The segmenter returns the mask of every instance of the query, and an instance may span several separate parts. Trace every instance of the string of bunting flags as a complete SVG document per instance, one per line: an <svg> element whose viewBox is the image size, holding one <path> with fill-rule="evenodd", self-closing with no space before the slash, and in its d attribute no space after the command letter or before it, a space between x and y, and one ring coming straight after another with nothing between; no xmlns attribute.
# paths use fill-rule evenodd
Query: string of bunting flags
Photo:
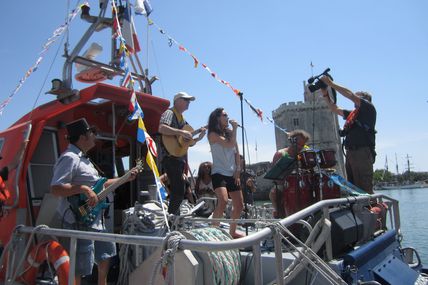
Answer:
<svg viewBox="0 0 428 285"><path fill-rule="evenodd" d="M54 31L52 35L46 42L43 46L42 50L39 54L39 56L34 65L30 67L23 77L20 79L18 84L6 100L3 101L0 105L0 116L1 116L5 107L11 102L13 98L18 92L20 90L24 83L31 74L36 71L43 60L45 55L53 43L68 29L69 25L80 11L82 6L89 4L86 2L80 5L79 5L69 13L66 22L61 25L56 29Z"/></svg>
<svg viewBox="0 0 428 285"><path fill-rule="evenodd" d="M180 51L184 52L189 55L192 59L194 64L194 68L198 68L199 65L203 67L214 79L223 84L232 90L236 96L240 97L242 94L240 90L232 86L229 82L224 80L219 77L217 73L213 71L210 67L203 63L200 64L200 60L187 48L170 35L162 28L154 22L151 18L147 17L148 24L157 28L160 33L168 38L168 44L171 48L175 44ZM244 98L245 103L247 104L251 111L255 113L260 119L263 123L263 111L259 108L254 107L248 99ZM273 124L276 128L285 133L289 133L284 129L279 126L269 117L265 116L268 121Z"/></svg>

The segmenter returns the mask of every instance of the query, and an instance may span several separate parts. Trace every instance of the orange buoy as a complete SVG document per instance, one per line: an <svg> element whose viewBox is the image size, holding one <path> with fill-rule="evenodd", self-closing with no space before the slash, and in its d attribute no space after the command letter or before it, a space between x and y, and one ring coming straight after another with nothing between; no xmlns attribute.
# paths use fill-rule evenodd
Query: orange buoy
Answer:
<svg viewBox="0 0 428 285"><path fill-rule="evenodd" d="M45 260L52 264L56 271L58 277L58 281L59 285L64 285L68 284L69 270L69 256L66 250L56 241L52 240L45 242L41 243L33 247L31 251L27 257L24 267L24 273L20 277L21 281L25 282L25 284L34 285L36 280L37 274L40 266Z"/></svg>

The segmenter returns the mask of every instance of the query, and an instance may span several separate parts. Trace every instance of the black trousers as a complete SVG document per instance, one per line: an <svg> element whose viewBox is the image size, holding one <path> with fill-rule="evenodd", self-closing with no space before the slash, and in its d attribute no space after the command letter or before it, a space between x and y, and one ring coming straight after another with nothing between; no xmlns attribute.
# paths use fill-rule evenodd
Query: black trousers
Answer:
<svg viewBox="0 0 428 285"><path fill-rule="evenodd" d="M184 198L185 190L185 182L183 178L183 174L185 165L185 161L169 156L165 156L162 161L162 166L164 170L168 177L170 187L168 188L170 189L168 213L176 215L180 214L179 208Z"/></svg>

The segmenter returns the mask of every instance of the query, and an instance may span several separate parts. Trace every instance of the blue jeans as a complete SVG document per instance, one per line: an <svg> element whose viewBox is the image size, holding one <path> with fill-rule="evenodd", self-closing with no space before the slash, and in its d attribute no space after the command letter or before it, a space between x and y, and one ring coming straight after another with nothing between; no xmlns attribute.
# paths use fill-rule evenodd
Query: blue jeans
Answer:
<svg viewBox="0 0 428 285"><path fill-rule="evenodd" d="M98 263L102 261L110 258L116 255L116 247L115 243L111 242L97 241L82 239L77 239L76 256L76 264L75 276L83 276L92 274L92 270L94 263ZM72 224L64 223L63 226L64 229L76 229L76 225ZM83 229L78 229L91 232L106 232L106 230L97 230L89 228Z"/></svg>

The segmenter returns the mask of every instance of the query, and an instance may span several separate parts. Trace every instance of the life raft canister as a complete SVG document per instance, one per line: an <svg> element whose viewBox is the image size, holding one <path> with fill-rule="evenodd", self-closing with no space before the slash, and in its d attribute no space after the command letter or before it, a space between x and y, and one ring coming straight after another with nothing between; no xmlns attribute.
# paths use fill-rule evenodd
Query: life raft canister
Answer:
<svg viewBox="0 0 428 285"><path fill-rule="evenodd" d="M10 198L11 196L6 184L2 177L0 175L0 218L2 218L5 212L4 211L4 206Z"/></svg>
<svg viewBox="0 0 428 285"><path fill-rule="evenodd" d="M69 256L66 250L57 241L51 240L46 242L41 243L32 248L31 252L28 255L25 264L23 268L25 271L20 277L20 281L24 282L25 284L34 285L36 284L36 279L39 268L41 264L45 261L47 261L52 264L56 271L58 277L58 281L59 285L68 285L69 269Z"/></svg>

